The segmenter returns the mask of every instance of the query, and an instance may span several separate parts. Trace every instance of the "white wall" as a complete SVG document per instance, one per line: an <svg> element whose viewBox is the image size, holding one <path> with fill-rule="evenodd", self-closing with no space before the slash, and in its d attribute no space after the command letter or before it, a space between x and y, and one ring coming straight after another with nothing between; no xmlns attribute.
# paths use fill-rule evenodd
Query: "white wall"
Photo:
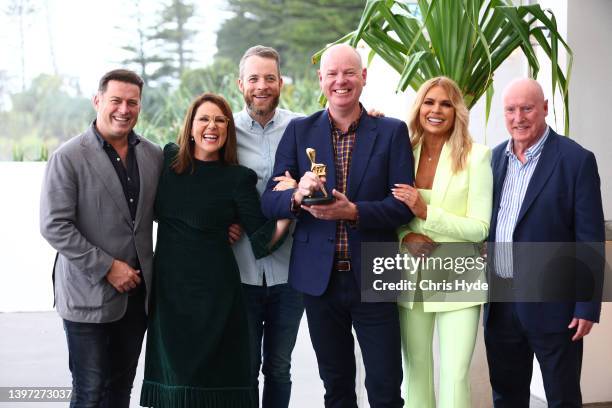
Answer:
<svg viewBox="0 0 612 408"><path fill-rule="evenodd" d="M560 30L565 33L566 39L574 54L574 62L570 85L570 137L594 153L598 163L605 220L612 220L612 143L605 123L612 110L612 49L609 44L612 37L612 0L541 0L542 6L551 8L557 17ZM583 369L581 381L584 403L612 401L612 390L610 383L612 376L612 367L609 363L612 359L612 303L603 303L601 321L584 341ZM532 384L532 392L544 399L544 391L537 362L534 362L534 380ZM612 244L608 242L606 248L608 264L612 258ZM544 73L543 80L548 81L550 76ZM558 129L563 130L559 124Z"/></svg>
<svg viewBox="0 0 612 408"><path fill-rule="evenodd" d="M568 41L574 52L575 63L571 81L570 90L571 136L585 147L594 152L597 158L602 184L602 196L604 204L604 215L607 220L612 220L612 146L608 120L612 112L612 0L568 0Z"/></svg>
<svg viewBox="0 0 612 408"><path fill-rule="evenodd" d="M52 265L55 253L39 233L39 197L45 163L27 162L0 162L0 189L2 196L0 203L0 225L2 229L0 236L0 312L27 311L43 311L52 310L53 298L51 280Z"/></svg>

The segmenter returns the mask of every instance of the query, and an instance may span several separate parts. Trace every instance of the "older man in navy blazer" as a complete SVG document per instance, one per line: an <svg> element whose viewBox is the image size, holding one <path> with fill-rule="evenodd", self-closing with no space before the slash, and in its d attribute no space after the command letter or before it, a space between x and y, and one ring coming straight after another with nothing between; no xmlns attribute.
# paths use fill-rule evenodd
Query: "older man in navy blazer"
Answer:
<svg viewBox="0 0 612 408"><path fill-rule="evenodd" d="M317 356L320 375L325 385L325 407L356 407L354 339L351 331L354 327L362 352L366 371L366 386L370 407L400 407L404 404L399 391L402 379L399 323L397 307L394 303L362 303L360 298L361 242L396 242L395 228L408 222L413 217L408 208L392 196L391 189L396 183L413 184L413 160L406 125L397 119L370 117L358 101L366 80L366 71L357 52L349 45L335 45L322 55L319 73L320 85L329 102L329 108L305 118L294 119L287 128L277 150L273 178L289 171L294 178L301 178L295 191L273 191L275 182L271 179L262 198L263 211L269 218L297 218L289 272L289 284L303 293L311 340ZM331 204L306 206L302 204L303 198L321 190L323 180L336 201ZM306 153L307 148L316 149L316 162L327 164L327 177L321 179L311 172L311 163Z"/></svg>
<svg viewBox="0 0 612 408"><path fill-rule="evenodd" d="M570 242L595 243L604 241L604 227L599 175L594 155L570 139L557 135L546 123L548 108L542 89L536 81L531 79L520 79L512 82L505 90L503 100L506 127L512 138L494 148L492 164L494 175L494 201L490 240L500 246L502 242L527 243L536 246L546 243ZM530 384L534 352L541 367L548 407L581 407L580 376L582 357L582 339L599 319L600 302L559 299L555 302L532 302L536 299L518 299L530 302L496 302L485 307L485 340L495 407L521 408L529 406ZM539 260L515 254L514 261L496 262L493 282L502 285L527 279L532 279L532 284L538 283L532 266ZM523 269L527 264L531 265L531 274L524 276ZM518 243L514 251L522 252ZM500 247L493 252L498 257Z"/></svg>

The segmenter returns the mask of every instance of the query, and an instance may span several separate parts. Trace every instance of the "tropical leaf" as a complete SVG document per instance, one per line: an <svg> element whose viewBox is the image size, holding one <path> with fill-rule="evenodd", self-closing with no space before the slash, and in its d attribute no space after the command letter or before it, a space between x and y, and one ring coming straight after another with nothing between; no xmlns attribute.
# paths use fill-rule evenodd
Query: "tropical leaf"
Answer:
<svg viewBox="0 0 612 408"><path fill-rule="evenodd" d="M416 90L428 79L435 76L444 75L456 81L463 93L467 107L471 108L486 94L485 116L488 121L493 93L493 74L517 48L524 54L532 76L536 78L541 70L534 44L540 47L551 62L551 76L553 95L558 91L563 100L565 134L569 132L569 80L573 58L572 51L559 32L554 14L537 4L514 6L510 0L417 0L417 12L407 0L368 0L357 28L334 43L348 43L355 46L362 40L371 48L368 63L377 54L400 75L397 90L405 90L408 86ZM568 57L567 68L561 67L559 60L562 48ZM327 47L313 56L313 62L317 62Z"/></svg>

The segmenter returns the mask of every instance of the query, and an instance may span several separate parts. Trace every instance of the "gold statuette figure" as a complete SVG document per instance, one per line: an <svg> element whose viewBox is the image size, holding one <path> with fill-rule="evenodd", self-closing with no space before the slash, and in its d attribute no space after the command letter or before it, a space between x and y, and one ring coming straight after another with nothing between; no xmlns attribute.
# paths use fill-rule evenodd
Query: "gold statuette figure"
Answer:
<svg viewBox="0 0 612 408"><path fill-rule="evenodd" d="M311 170L316 176L321 177L326 177L326 164L317 163L315 162L316 158L316 150L312 148L307 148L306 153L311 163ZM324 185L322 183L321 188L322 196L318 197L311 196L303 199L303 203L306 205L321 204L326 204L330 203L334 201L333 197L328 195Z"/></svg>

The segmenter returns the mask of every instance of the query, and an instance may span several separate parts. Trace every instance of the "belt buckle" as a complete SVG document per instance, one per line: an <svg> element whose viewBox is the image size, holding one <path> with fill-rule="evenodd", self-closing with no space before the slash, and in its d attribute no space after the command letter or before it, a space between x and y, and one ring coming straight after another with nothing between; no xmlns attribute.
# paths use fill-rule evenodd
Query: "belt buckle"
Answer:
<svg viewBox="0 0 612 408"><path fill-rule="evenodd" d="M349 260L338 260L340 261L336 261L336 270L339 271L350 271L351 269L351 261Z"/></svg>

